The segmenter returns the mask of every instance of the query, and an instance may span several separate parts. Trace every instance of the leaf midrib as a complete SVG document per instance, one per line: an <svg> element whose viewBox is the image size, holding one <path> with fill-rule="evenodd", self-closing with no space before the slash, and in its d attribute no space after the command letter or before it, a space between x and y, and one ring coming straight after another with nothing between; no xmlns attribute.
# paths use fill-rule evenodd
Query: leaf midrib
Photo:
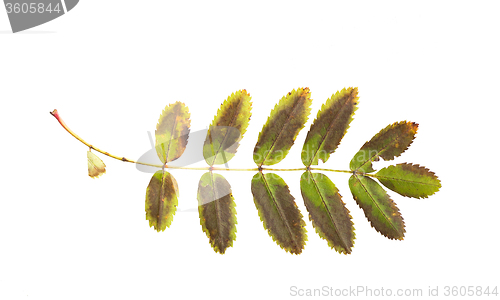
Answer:
<svg viewBox="0 0 500 300"><path fill-rule="evenodd" d="M298 242L296 240L285 216L281 213L282 209L276 200L273 193L272 193L270 188L263 174L261 172L260 174L262 178L267 192L270 197L275 205L278 211L278 213L283 222L284 222L290 236L293 242L297 248L297 251L301 249Z"/></svg>
<svg viewBox="0 0 500 300"><path fill-rule="evenodd" d="M314 178L313 174L309 171L308 171L311 178L318 193L319 194L323 204L328 212L328 215L334 226L335 231L340 239L342 244L344 245L344 248L346 252L350 253L349 247L348 247L346 243L343 239L338 230L337 225L331 214L329 209L320 191L316 181Z"/></svg>
<svg viewBox="0 0 500 300"><path fill-rule="evenodd" d="M379 178L390 179L398 181L402 181L406 182L419 184L432 186L436 187L440 187L440 184L435 184L423 182L409 180L407 179L393 178L388 176L384 176L375 174L372 175L372 177Z"/></svg>
<svg viewBox="0 0 500 300"><path fill-rule="evenodd" d="M158 200L158 204L159 208L158 207L157 224L157 231L161 231L161 223L163 212L163 200L165 196L164 191L164 180L165 172L162 172L162 176L160 184L160 196Z"/></svg>
<svg viewBox="0 0 500 300"><path fill-rule="evenodd" d="M215 186L215 181L213 176L213 172L210 172L210 175L212 183L212 187L214 194L214 202L216 212L217 230L217 239L219 243L218 244L219 251L222 251L221 246L222 248L221 231L221 224L220 209L218 201L219 199Z"/></svg>
<svg viewBox="0 0 500 300"><path fill-rule="evenodd" d="M364 190L369 196L372 200L372 201L380 212L381 212L384 217L389 223L395 231L399 233L399 231L395 226L392 221L388 218L386 214L380 207L377 201L372 197L371 193L370 193L359 179L357 175L353 175L360 184Z"/></svg>
<svg viewBox="0 0 500 300"><path fill-rule="evenodd" d="M165 163L167 163L169 158L169 153L170 147L172 143L174 131L175 131L176 125L178 123L178 119L179 115L177 114L176 114L174 123L171 131L170 138L167 149L166 154Z"/></svg>

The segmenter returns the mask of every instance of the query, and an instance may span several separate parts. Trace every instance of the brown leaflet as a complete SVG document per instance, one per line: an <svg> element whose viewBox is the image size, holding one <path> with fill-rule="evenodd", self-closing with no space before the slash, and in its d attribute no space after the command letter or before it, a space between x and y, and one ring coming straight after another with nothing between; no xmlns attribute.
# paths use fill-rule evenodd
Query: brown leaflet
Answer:
<svg viewBox="0 0 500 300"><path fill-rule="evenodd" d="M190 122L190 114L186 105L180 102L175 102L175 103L167 106L164 110L159 119L155 133L156 141L156 151L162 163L167 163L180 157L186 148L188 141Z"/></svg>
<svg viewBox="0 0 500 300"><path fill-rule="evenodd" d="M372 167L372 161L378 161L380 156L385 160L390 160L402 154L410 146L414 139L418 129L418 124L414 122L404 121L396 122L383 129L362 146L360 150L354 156L350 163L350 170L362 173L369 173L375 171Z"/></svg>
<svg viewBox="0 0 500 300"><path fill-rule="evenodd" d="M240 90L230 95L222 104L209 128L203 147L203 154L206 162L209 166L227 163L236 153L239 143L247 129L251 115L251 98L246 90Z"/></svg>
<svg viewBox="0 0 500 300"><path fill-rule="evenodd" d="M304 220L286 184L282 178L273 173L269 173L263 174L259 171L252 179L251 188L257 210L264 227L275 242L286 251L295 254L300 254L304 248L307 238Z"/></svg>
<svg viewBox="0 0 500 300"><path fill-rule="evenodd" d="M350 123L353 119L354 112L356 111L359 98L357 88L344 89L336 93L329 98L322 106L307 135L301 155L302 162L306 166L317 165L319 160L326 162L331 154L336 150L341 140L347 131Z"/></svg>
<svg viewBox="0 0 500 300"><path fill-rule="evenodd" d="M404 240L405 226L404 221L396 205L383 188L375 181L369 177L355 174L350 177L349 182L349 186L353 196L357 203L363 210L366 217L371 224L371 226L383 235L390 239Z"/></svg>
<svg viewBox="0 0 500 300"><path fill-rule="evenodd" d="M170 226L177 208L178 202L178 186L176 180L170 173L159 170L152 177L146 191L146 202L145 206L146 214L146 218L149 222L150 227L154 227L158 232L163 231Z"/></svg>
<svg viewBox="0 0 500 300"><path fill-rule="evenodd" d="M232 246L233 242L236 238L236 215L235 204L230 185L222 175L210 172L206 172L201 178L199 183L197 196L198 200L198 206L200 221L203 230L206 234L214 251L224 255L227 248Z"/></svg>
<svg viewBox="0 0 500 300"><path fill-rule="evenodd" d="M277 163L284 159L293 145L296 138L300 131L304 126L307 121L310 111L311 100L309 88L300 88L289 93L280 100L275 106L259 134L258 140L254 149L253 159L256 164L260 166L265 165L272 165Z"/></svg>

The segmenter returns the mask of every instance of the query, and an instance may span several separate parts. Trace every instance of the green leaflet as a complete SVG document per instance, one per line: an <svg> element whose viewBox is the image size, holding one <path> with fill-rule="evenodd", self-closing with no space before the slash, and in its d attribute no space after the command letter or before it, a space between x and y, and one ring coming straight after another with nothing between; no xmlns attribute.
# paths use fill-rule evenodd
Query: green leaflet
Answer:
<svg viewBox="0 0 500 300"><path fill-rule="evenodd" d="M354 228L349 211L346 207L338 190L331 180L323 174L307 171L302 174L300 181L300 186L305 205L309 213L309 217L319 236L327 241L330 247L340 253L350 254L353 246L355 237Z"/></svg>
<svg viewBox="0 0 500 300"><path fill-rule="evenodd" d="M106 171L105 167L106 167L102 160L90 151L87 151L88 165L88 173L91 178L96 178L105 173Z"/></svg>
<svg viewBox="0 0 500 300"><path fill-rule="evenodd" d="M252 178L251 188L257 210L264 227L275 242L286 251L295 254L301 254L307 239L305 227L305 223L292 195L283 179L274 173L263 174L259 172Z"/></svg>
<svg viewBox="0 0 500 300"><path fill-rule="evenodd" d="M145 208L146 212L146 219L149 220L149 225L159 232L164 230L171 225L172 220L177 208L178 202L178 188L177 183L173 176L170 173L160 170L153 175L147 188Z"/></svg>
<svg viewBox="0 0 500 300"><path fill-rule="evenodd" d="M350 163L350 169L357 172L368 173L375 171L372 167L372 161L378 161L380 156L385 160L390 160L402 154L411 144L414 138L418 128L418 124L413 122L401 121L388 126L375 135L371 140L365 143L352 159Z"/></svg>
<svg viewBox="0 0 500 300"><path fill-rule="evenodd" d="M222 175L210 172L206 172L201 178L199 183L197 196L200 221L203 230L206 234L214 251L224 255L227 248L232 246L233 242L236 238L236 215L235 204L230 185Z"/></svg>
<svg viewBox="0 0 500 300"><path fill-rule="evenodd" d="M377 182L370 178L362 175L352 175L349 180L349 186L353 196L357 203L363 210L372 227L385 236L391 239L403 240L405 231L403 219L396 205L385 191Z"/></svg>
<svg viewBox="0 0 500 300"><path fill-rule="evenodd" d="M378 171L375 176L384 186L404 196L418 198L426 198L439 190L441 186L440 181L436 175L427 168L418 165L403 163L384 168Z"/></svg>
<svg viewBox="0 0 500 300"><path fill-rule="evenodd" d="M277 163L285 158L293 144L296 137L307 121L310 110L311 101L309 88L300 88L289 93L285 96L276 104L259 135L257 143L254 149L253 158L255 163L260 166L265 165L272 165Z"/></svg>
<svg viewBox="0 0 500 300"><path fill-rule="evenodd" d="M174 160L180 157L186 148L189 133L190 121L190 114L186 105L180 102L174 102L176 103L166 106L159 119L155 133L156 141L156 150L160 159L164 164Z"/></svg>
<svg viewBox="0 0 500 300"><path fill-rule="evenodd" d="M302 150L301 157L304 166L317 165L319 159L325 162L329 159L330 154L336 150L341 140L347 131L350 123L353 119L354 112L357 110L357 105L359 97L357 97L358 92L357 88L344 89L332 95L321 108L308 133Z"/></svg>

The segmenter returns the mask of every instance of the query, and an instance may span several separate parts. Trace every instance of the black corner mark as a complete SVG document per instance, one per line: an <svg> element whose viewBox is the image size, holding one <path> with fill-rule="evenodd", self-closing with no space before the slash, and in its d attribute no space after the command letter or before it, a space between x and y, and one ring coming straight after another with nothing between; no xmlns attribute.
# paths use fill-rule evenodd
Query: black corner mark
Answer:
<svg viewBox="0 0 500 300"><path fill-rule="evenodd" d="M72 9L78 4L79 0L65 0L67 12L68 12Z"/></svg>
<svg viewBox="0 0 500 300"><path fill-rule="evenodd" d="M35 27L53 20L59 17L74 8L78 4L79 0L4 0L6 11L8 15L12 30L14 33Z"/></svg>

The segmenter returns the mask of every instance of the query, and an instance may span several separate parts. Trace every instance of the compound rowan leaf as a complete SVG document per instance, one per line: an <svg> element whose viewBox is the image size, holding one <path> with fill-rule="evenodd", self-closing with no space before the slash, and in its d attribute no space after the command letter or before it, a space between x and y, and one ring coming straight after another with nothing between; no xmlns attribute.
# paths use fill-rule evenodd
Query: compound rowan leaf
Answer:
<svg viewBox="0 0 500 300"><path fill-rule="evenodd" d="M373 228L390 239L404 240L405 224L398 208L381 185L371 178L376 178L389 189L406 197L425 198L437 192L441 187L441 182L433 172L422 166L406 163L386 167L373 174L372 163L381 159L390 160L402 154L413 143L419 124L406 121L396 122L384 128L363 145L350 162L350 171L313 168L321 160L324 164L338 147L349 127L358 104L358 88L345 88L332 95L320 109L307 135L300 157L306 168L274 169L285 171L307 170L302 174L300 183L301 193L311 221L318 235L327 241L330 247L341 253L350 254L354 244L355 234L351 216L338 190L328 177L320 173L312 173L311 170L325 170L350 173L349 186L354 199L361 208ZM261 167L278 163L285 158L309 116L311 103L309 88L300 88L287 94L276 104L259 134L252 156L260 171L252 177L251 188L255 204L264 227L275 242L288 253L299 254L303 251L307 238L303 217L285 181L276 174L262 172L273 169ZM236 215L235 204L230 185L222 175L212 173L214 165L226 163L235 155L241 140L247 129L251 115L252 104L250 95L243 89L230 95L221 105L206 134L202 133L204 159L210 166L199 182L197 195L200 223L214 251L223 255L236 239ZM176 179L165 169L178 168L169 163L182 156L186 149L190 132L190 112L184 103L177 102L166 107L160 116L155 132L156 142L155 149L163 165L159 165L141 160L137 162L105 152L89 144L69 129L56 109L51 113L66 131L89 148L125 162L132 162L142 165L164 167L153 175L146 190L145 209L149 225L159 232L170 226L177 208L179 194ZM106 172L106 166L95 154L87 151L89 177L95 178ZM192 157L187 164L197 162L196 154L183 156ZM191 142L196 142L196 136L191 133ZM186 166L185 162L178 160L179 166ZM198 170L204 168L180 168ZM148 157L152 150L142 156ZM232 169L240 171L253 169Z"/></svg>
<svg viewBox="0 0 500 300"><path fill-rule="evenodd" d="M214 251L224 255L227 248L232 246L233 242L236 238L236 216L235 203L232 194L231 187L227 181L222 175L210 172L206 172L201 178L199 183L197 196L198 200L198 206L200 221L203 230L206 234Z"/></svg>
<svg viewBox="0 0 500 300"><path fill-rule="evenodd" d="M355 174L350 177L349 182L349 186L353 196L357 203L363 210L365 215L370 222L372 227L382 234L390 239L395 239L402 240L404 237L405 229L403 219L397 207L386 192L377 182L370 178L362 175Z"/></svg>
<svg viewBox="0 0 500 300"><path fill-rule="evenodd" d="M307 238L306 234L305 223L292 195L291 195L288 187L283 179L274 173L263 174L259 172L252 178L251 188L257 210L264 227L275 242L283 249L288 252L295 254L300 254L304 247Z"/></svg>
<svg viewBox="0 0 500 300"><path fill-rule="evenodd" d="M311 100L309 88L300 88L289 93L280 100L275 106L258 136L258 140L254 149L253 158L255 163L260 166L265 165L272 165L277 163L284 159L293 145L298 134L307 121L310 111Z"/></svg>
<svg viewBox="0 0 500 300"><path fill-rule="evenodd" d="M414 139L418 128L418 124L413 122L403 121L399 122L396 122L383 129L378 133L369 141L365 143L352 159L350 163L350 169L353 171L368 173L375 171L372 167L372 161L378 161L380 156L385 160L390 160L400 155L410 146Z"/></svg>
<svg viewBox="0 0 500 300"><path fill-rule="evenodd" d="M190 114L187 106L183 103L179 102L174 102L176 103L166 106L161 115L158 122L155 133L156 141L156 151L162 163L167 163L180 157L186 148L188 140L190 121Z"/></svg>
<svg viewBox="0 0 500 300"><path fill-rule="evenodd" d="M147 188L146 195L145 209L146 211L146 219L149 220L149 225L159 232L164 230L171 225L172 220L177 208L178 202L178 188L177 183L173 176L170 173L159 170L153 175Z"/></svg>
<svg viewBox="0 0 500 300"><path fill-rule="evenodd" d="M330 247L340 253L350 254L353 246L355 237L354 228L349 211L346 207L338 190L331 180L323 174L307 171L302 174L300 181L300 186L305 205L309 213L309 217L319 236L327 241Z"/></svg>
<svg viewBox="0 0 500 300"><path fill-rule="evenodd" d="M426 198L439 190L441 186L440 181L436 175L428 169L422 166L415 164L402 163L402 164L393 165L382 169L377 172L375 176L383 185L401 195L409 197L420 198Z"/></svg>
<svg viewBox="0 0 500 300"><path fill-rule="evenodd" d="M319 160L326 162L329 158L330 154L336 150L341 140L347 131L350 123L353 119L354 112L357 110L357 105L359 97L357 97L358 92L357 88L344 89L332 95L322 106L307 135L301 155L302 162L306 166L317 165Z"/></svg>
<svg viewBox="0 0 500 300"><path fill-rule="evenodd" d="M88 165L88 173L91 178L96 178L105 173L106 171L104 162L98 157L90 151L87 151Z"/></svg>
<svg viewBox="0 0 500 300"><path fill-rule="evenodd" d="M203 149L203 154L206 161L210 166L214 165L227 163L236 153L239 143L247 129L251 115L251 98L246 90L240 90L230 95L222 104L208 130Z"/></svg>

